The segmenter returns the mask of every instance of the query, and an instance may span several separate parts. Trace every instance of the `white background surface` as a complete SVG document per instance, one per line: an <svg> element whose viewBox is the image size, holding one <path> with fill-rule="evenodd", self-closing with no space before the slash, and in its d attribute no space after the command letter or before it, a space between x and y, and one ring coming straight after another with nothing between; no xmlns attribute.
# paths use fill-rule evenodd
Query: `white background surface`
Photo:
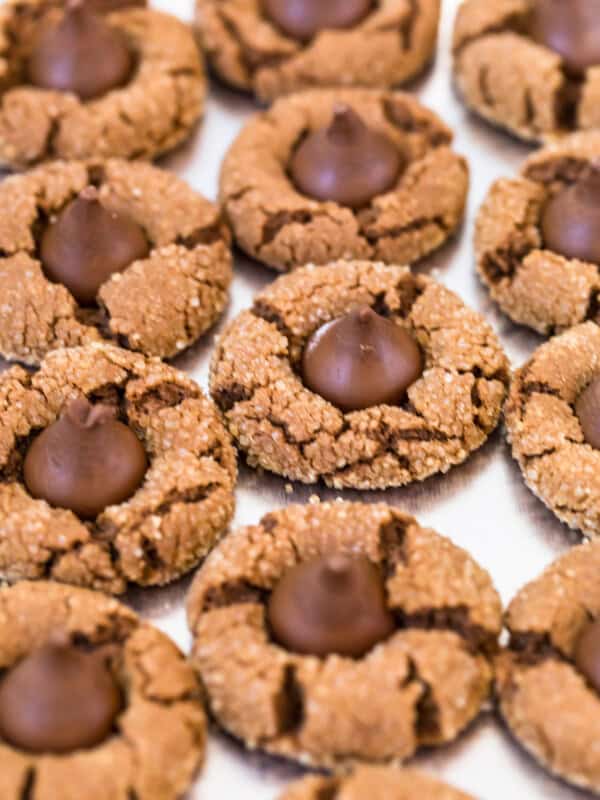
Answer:
<svg viewBox="0 0 600 800"><path fill-rule="evenodd" d="M527 581L579 539L565 528L527 490L500 431L489 442L464 465L439 478L430 479L421 486L371 494L347 492L345 498L387 502L402 507L470 551L491 574L505 602ZM475 275L472 248L473 216L493 179L513 173L531 149L470 116L452 92L450 68L450 38L457 0L445 0L437 61L425 77L408 87L456 130L455 148L469 159L472 181L467 222L454 242L416 268L435 276L488 318L500 336L515 367L520 365L542 339L512 325L493 307ZM547 775L518 748L491 712L487 712L450 747L419 755L416 764L484 800L511 798L580 800L593 796L572 789ZM274 800L287 782L301 773L295 767L244 750L230 739L213 730L205 766L188 800ZM216 199L218 174L222 157L245 119L256 110L250 99L213 85L204 123L192 140L161 165L178 173L209 198ZM340 495L319 487L294 486L293 495L284 493L285 481L271 475L261 477L242 466L238 489L236 524L255 522L267 511L289 502L306 502L312 493L328 499ZM185 651L191 645L182 604L189 583L187 579L165 589L132 591L127 598L135 608L174 638ZM234 289L224 322L249 305L253 294L275 277L272 272L237 255ZM176 365L190 372L206 389L209 357L215 331L176 361ZM192 15L192 0L151 0L155 6L189 20Z"/></svg>

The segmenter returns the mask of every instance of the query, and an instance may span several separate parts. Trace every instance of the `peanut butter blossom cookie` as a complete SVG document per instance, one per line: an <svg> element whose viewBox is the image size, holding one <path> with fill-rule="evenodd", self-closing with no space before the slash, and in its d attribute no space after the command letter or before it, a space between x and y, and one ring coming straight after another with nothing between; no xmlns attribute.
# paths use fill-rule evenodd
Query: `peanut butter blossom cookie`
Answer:
<svg viewBox="0 0 600 800"><path fill-rule="evenodd" d="M0 6L0 55L3 65L0 87L0 167L21 169L44 160L100 157L152 158L171 149L187 137L202 113L205 93L205 79L201 62L193 36L187 27L173 16L144 8L124 7L126 3L46 0L10 0ZM116 6L122 9L104 16L99 13Z"/></svg>
<svg viewBox="0 0 600 800"><path fill-rule="evenodd" d="M100 593L46 582L24 583L0 590L0 786L2 800L20 800L28 794L36 800L78 800L129 800L178 800L193 780L205 752L206 724L199 687L192 670L169 638L138 618L131 610Z"/></svg>
<svg viewBox="0 0 600 800"><path fill-rule="evenodd" d="M91 162L53 162L0 183L0 354L36 366L47 352L60 347L80 345L109 338L130 349L162 357L172 357L196 341L218 318L227 300L232 271L229 231L221 220L219 210L175 176L145 163L113 159Z"/></svg>
<svg viewBox="0 0 600 800"><path fill-rule="evenodd" d="M206 688L209 706L218 723L248 746L309 764L332 767L346 762L403 760L420 748L452 741L477 714L490 689L491 670L487 655L494 651L501 626L501 604L487 573L465 552L435 532L421 528L413 518L386 505L337 503L293 505L265 516L257 525L246 527L225 538L197 573L188 598L188 619L195 638L192 659Z"/></svg>
<svg viewBox="0 0 600 800"><path fill-rule="evenodd" d="M599 322L600 268L600 135L597 131L573 135L536 153L527 159L517 179L500 179L491 188L478 215L475 240L478 270L492 297L511 319L546 334L592 319Z"/></svg>
<svg viewBox="0 0 600 800"><path fill-rule="evenodd" d="M600 568L600 542L595 541L574 548L558 559L539 577L523 588L509 606L506 620L510 633L510 644L497 660L496 679L501 713L515 737L545 768L575 785L600 792L600 754L594 744L600 734L600 593L598 579Z"/></svg>
<svg viewBox="0 0 600 800"><path fill-rule="evenodd" d="M509 438L514 456L518 461L527 485L562 522L590 537L600 536L600 328L594 323L588 322L575 327L543 344L515 375L505 413Z"/></svg>
<svg viewBox="0 0 600 800"><path fill-rule="evenodd" d="M216 346L211 369L211 391L235 440L251 464L308 484L322 479L335 488L381 489L422 480L464 461L470 453L483 444L498 422L508 383L508 363L495 334L480 315L466 307L456 295L425 276L414 276L408 268L367 262L337 262L324 267L308 266L282 277L257 296L253 306L228 325Z"/></svg>
<svg viewBox="0 0 600 800"><path fill-rule="evenodd" d="M233 490L236 473L235 454L215 408L190 378L163 363L102 343L79 348L58 350L48 356L34 376L15 366L0 377L0 578L11 582L27 578L49 578L119 594L131 583L147 586L167 583L196 566L225 531L233 513Z"/></svg>
<svg viewBox="0 0 600 800"><path fill-rule="evenodd" d="M435 800L474 800L470 796L437 780L411 769L404 770L371 766L361 766L346 777L309 776L294 783L283 794L279 800L366 800Z"/></svg>
<svg viewBox="0 0 600 800"><path fill-rule="evenodd" d="M239 247L252 257L280 271L311 262L322 264L338 258L372 258L388 262L408 263L423 257L443 244L455 231L462 219L469 181L466 161L451 150L452 133L441 120L411 97L403 93L355 89L306 91L278 101L270 110L251 119L227 153L221 172L220 195Z"/></svg>
<svg viewBox="0 0 600 800"><path fill-rule="evenodd" d="M197 0L197 27L210 63L219 77L234 87L254 93L261 101L268 101L280 95L316 86L357 85L383 88L395 86L418 74L431 59L436 42L439 17L439 0L421 0L417 4L406 0L328 0Z"/></svg>
<svg viewBox="0 0 600 800"><path fill-rule="evenodd" d="M524 139L538 141L551 140L574 130L595 129L600 125L600 0L470 0L464 0L458 11L453 41L455 78L467 105L489 121Z"/></svg>

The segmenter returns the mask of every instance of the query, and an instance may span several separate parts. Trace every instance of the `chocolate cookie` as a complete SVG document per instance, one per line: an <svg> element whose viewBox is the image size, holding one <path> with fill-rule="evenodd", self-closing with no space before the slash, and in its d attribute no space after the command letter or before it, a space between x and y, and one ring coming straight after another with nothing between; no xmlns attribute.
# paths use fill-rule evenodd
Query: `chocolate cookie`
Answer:
<svg viewBox="0 0 600 800"><path fill-rule="evenodd" d="M550 141L571 131L592 129L600 127L600 4L599 0L572 0L568 3L556 0L463 0L456 18L453 46L455 79L466 104L478 114L525 140Z"/></svg>
<svg viewBox="0 0 600 800"><path fill-rule="evenodd" d="M511 319L546 334L592 319L599 321L598 298L600 291L600 135L597 131L572 135L529 156L516 179L502 179L493 184L479 213L476 225L475 243L478 270L492 297Z"/></svg>
<svg viewBox="0 0 600 800"><path fill-rule="evenodd" d="M253 306L228 325L217 344L211 367L211 392L233 436L251 464L308 484L322 479L335 488L381 489L416 482L464 461L470 453L482 445L497 425L507 389L509 364L495 335L480 315L466 307L457 296L426 276L414 276L407 267L391 267L369 262L340 262L321 267L308 266L280 278L256 297Z"/></svg>
<svg viewBox="0 0 600 800"><path fill-rule="evenodd" d="M168 637L139 619L131 610L100 593L46 582L23 582L17 586L0 588L0 759L2 766L0 781L3 800L22 800L25 786L36 800L114 799L175 800L185 793L204 757L206 726L199 687L192 670Z"/></svg>
<svg viewBox="0 0 600 800"><path fill-rule="evenodd" d="M4 65L0 82L0 167L22 169L44 160L98 157L153 158L171 149L188 137L203 111L205 84L203 69L194 39L189 29L173 16L144 8L128 7L103 17L87 3L75 3L66 8L63 0L9 0L0 6L0 56Z"/></svg>
<svg viewBox="0 0 600 800"><path fill-rule="evenodd" d="M511 635L509 647L498 657L496 675L500 710L515 737L545 768L573 784L600 792L600 756L593 746L600 717L598 670L600 659L599 621L600 617L600 592L597 578L600 567L600 541L577 546L558 559L539 577L523 588L510 604L506 620Z"/></svg>
<svg viewBox="0 0 600 800"><path fill-rule="evenodd" d="M530 359L515 375L505 412L508 434L514 456L520 466L527 485L562 522L590 537L600 535L600 394L597 383L600 372L600 328L591 321L572 328L539 347Z"/></svg>
<svg viewBox="0 0 600 800"><path fill-rule="evenodd" d="M235 454L214 406L203 396L198 386L186 375L158 361L105 344L93 344L85 347L57 350L46 357L37 373L30 375L17 366L0 376L0 578L10 581L47 578L120 594L131 583L147 586L167 583L196 566L225 531L233 513L233 490L236 473Z"/></svg>
<svg viewBox="0 0 600 800"><path fill-rule="evenodd" d="M403 760L420 748L452 741L477 714L488 693L491 676L488 654L494 650L501 627L501 603L487 573L463 550L435 532L421 528L412 517L385 505L336 502L293 506L266 515L257 525L246 527L222 541L197 574L188 597L188 619L195 638L192 660L207 691L209 706L218 723L248 746L313 765L334 766L346 762ZM288 626L343 638L320 652L285 642L271 623L278 612L287 616ZM381 629L368 648L342 656L343 645L362 637L365 625L384 614L391 618L392 626ZM350 565L366 561L383 598L383 611L375 598L366 596ZM296 582L291 604L282 609L280 591L289 591L289 580ZM307 580L297 570L320 568L319 580Z"/></svg>
<svg viewBox="0 0 600 800"><path fill-rule="evenodd" d="M239 247L251 256L281 271L311 262L322 264L338 258L371 258L393 263L411 263L441 246L455 231L463 216L469 180L466 161L451 150L452 133L435 114L404 93L369 90L341 89L308 91L278 100L270 110L255 117L246 125L226 155L221 172L220 195Z"/></svg>
<svg viewBox="0 0 600 800"><path fill-rule="evenodd" d="M216 320L226 304L232 273L229 232L220 217L219 210L174 175L144 163L114 160L86 162L54 162L1 182L0 193L0 354L36 366L47 352L60 347L82 345L109 337L125 347L151 355L172 357L198 339Z"/></svg>
<svg viewBox="0 0 600 800"><path fill-rule="evenodd" d="M390 2L363 0L323 3L318 0L306 0L299 4L288 0L197 0L197 26L204 49L213 68L219 77L236 88L252 92L262 101L269 101L280 95L317 86L365 86L380 88L396 86L419 73L431 59L436 43L439 18L439 0L422 0L418 3L396 0Z"/></svg>
<svg viewBox="0 0 600 800"><path fill-rule="evenodd" d="M309 776L294 783L283 794L279 800L321 800L326 797L335 800L364 800L368 797L372 800L445 800L474 800L470 796L420 772L410 769L397 769L369 766L361 766L346 777Z"/></svg>

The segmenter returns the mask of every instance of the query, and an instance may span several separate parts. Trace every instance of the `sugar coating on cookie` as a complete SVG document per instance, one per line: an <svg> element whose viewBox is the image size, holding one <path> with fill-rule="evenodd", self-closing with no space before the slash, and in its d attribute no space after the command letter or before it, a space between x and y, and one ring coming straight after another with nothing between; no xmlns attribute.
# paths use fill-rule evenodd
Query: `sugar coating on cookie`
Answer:
<svg viewBox="0 0 600 800"><path fill-rule="evenodd" d="M512 320L545 334L565 329L589 319L597 319L598 294L600 289L599 262L590 259L596 258L592 240L595 229L595 201L590 196L589 208L582 207L578 215L573 210L570 221L561 209L559 220L552 218L552 230L544 233L544 217L549 204L569 192L576 193L581 187L590 194L589 185L597 181L600 152L600 136L596 131L572 135L531 155L525 162L517 177L500 179L492 185L479 212L476 224L475 245L478 272L490 291L491 296ZM581 252L566 249L557 253L561 240L580 243ZM548 233L552 233L551 242L547 241Z"/></svg>
<svg viewBox="0 0 600 800"><path fill-rule="evenodd" d="M412 263L441 246L456 230L463 216L469 181L467 162L451 149L452 133L437 116L409 95L399 92L355 89L305 91L279 100L267 111L250 120L234 142L224 159L220 180L220 197L238 245L250 256L282 272L310 262L321 264L340 258L370 258L391 263ZM290 162L306 135L329 126L336 108L347 106L377 133L385 135L401 152L403 167L395 184L385 193L377 195L359 209L329 201L320 201L303 194L289 177Z"/></svg>
<svg viewBox="0 0 600 800"><path fill-rule="evenodd" d="M188 376L160 362L103 343L55 351L44 360L39 371L32 375L16 366L0 377L0 523L2 542L0 549L0 578L13 582L28 578L47 578L121 594L129 584L160 585L172 581L199 563L226 530L234 509L233 489L236 476L236 456L214 406ZM83 521L73 512L32 497L24 484L23 465L33 441L56 420L72 400L83 397L112 409L118 419L131 429L144 446L149 463L142 484L127 501L107 507L93 519Z"/></svg>
<svg viewBox="0 0 600 800"><path fill-rule="evenodd" d="M122 346L154 356L172 357L196 341L218 318L226 303L232 275L230 236L217 207L195 192L178 177L145 163L111 159L104 161L60 161L41 166L25 174L8 178L0 185L0 352L4 357L36 366L51 349L89 344L105 337L117 340ZM142 229L150 252L113 274L100 286L95 307L81 306L63 285L50 279L45 270L40 242L47 230L90 184L95 187L98 200L109 213L122 214Z"/></svg>
<svg viewBox="0 0 600 800"><path fill-rule="evenodd" d="M335 488L381 489L410 483L450 469L483 444L498 423L508 384L508 362L494 333L479 314L466 307L456 295L425 276L414 276L407 267L391 267L369 262L339 262L323 267L308 266L278 279L255 298L254 305L229 324L218 341L212 360L210 384L212 396L224 415L225 423L250 464L307 484L322 480ZM407 399L395 405L379 405L347 414L304 385L299 372L306 342L319 327L361 306L368 306L401 327L418 343L424 357L424 372L408 389Z"/></svg>
<svg viewBox="0 0 600 800"><path fill-rule="evenodd" d="M135 57L135 69L127 82L89 102L69 92L35 88L26 81L27 57L40 32L59 20L64 9L63 0L11 0L0 7L0 52L5 68L0 97L0 166L11 169L22 169L45 160L99 157L153 158L170 150L189 136L203 112L206 83L203 68L193 36L188 27L171 15L145 8L127 7L106 16L107 23L125 36Z"/></svg>
<svg viewBox="0 0 600 800"><path fill-rule="evenodd" d="M346 762L403 760L421 746L450 742L477 714L488 693L491 675L487 654L494 650L501 627L501 603L487 573L465 552L437 533L420 527L413 518L389 506L338 502L292 506L266 515L258 524L233 532L213 552L195 578L187 602L189 623L195 638L192 660L207 691L209 707L220 725L251 748L258 748L308 764L334 766ZM265 617L271 592L288 570L321 554L365 555L380 572L384 580L388 606L396 620L397 630L361 658L303 656L275 643Z"/></svg>
<svg viewBox="0 0 600 800"><path fill-rule="evenodd" d="M496 682L501 712L515 737L545 768L573 784L596 792L600 791L600 756L592 745L600 733L600 698L578 665L577 648L583 634L600 615L600 594L597 576L600 568L600 543L595 541L574 548L559 558L540 576L525 586L512 601L507 612L507 625L511 635L510 644L496 661Z"/></svg>
<svg viewBox="0 0 600 800"><path fill-rule="evenodd" d="M15 746L0 738L2 800L21 800L24 786L35 786L35 796L41 800L57 797L73 800L78 797L96 798L137 796L140 800L176 800L186 791L203 759L206 739L206 721L201 702L201 691L193 672L175 645L163 634L137 617L130 609L101 593L45 582L25 582L13 587L0 588L0 664L5 678L15 667L48 643L60 638L83 655L102 652L121 696L121 707L110 736L94 746L52 757L47 753L34 753ZM18 696L12 700L18 706Z"/></svg>
<svg viewBox="0 0 600 800"><path fill-rule="evenodd" d="M401 0L384 3L378 0L366 14L344 26L321 29L306 42L282 30L260 0L197 0L196 23L203 46L212 67L221 78L234 87L252 92L262 101L270 101L279 96L307 88L322 86L356 86L384 88L397 86L420 72L431 59L436 43L440 9L439 0L422 0L417 4Z"/></svg>

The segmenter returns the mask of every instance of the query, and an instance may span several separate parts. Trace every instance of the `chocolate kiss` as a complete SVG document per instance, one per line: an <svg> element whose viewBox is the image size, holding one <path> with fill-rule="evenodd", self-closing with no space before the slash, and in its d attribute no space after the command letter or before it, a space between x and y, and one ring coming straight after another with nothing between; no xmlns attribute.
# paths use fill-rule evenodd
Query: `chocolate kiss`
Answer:
<svg viewBox="0 0 600 800"><path fill-rule="evenodd" d="M398 149L388 137L366 126L360 117L349 106L339 105L334 108L332 121L327 129L322 129L308 135L297 148L291 159L290 168L291 177L299 191L308 196L323 201L332 201L354 208L364 206L374 197L390 190L395 184L405 163Z"/></svg>
<svg viewBox="0 0 600 800"><path fill-rule="evenodd" d="M136 260L145 258L149 252L149 244L142 228L128 216L109 211L100 203L98 191L91 185L64 208L55 221L46 227L40 242L40 257L47 277L51 280L64 285L81 305L94 305L100 287L115 273L125 269Z"/></svg>
<svg viewBox="0 0 600 800"><path fill-rule="evenodd" d="M541 225L545 247L567 257L600 264L600 172L595 171L585 177L561 190L547 202L542 212Z"/></svg>
<svg viewBox="0 0 600 800"><path fill-rule="evenodd" d="M600 376L596 376L583 392L579 396L575 404L575 409L581 425L586 442L595 448L600 449Z"/></svg>
<svg viewBox="0 0 600 800"><path fill-rule="evenodd" d="M34 651L6 672L0 684L0 737L15 747L29 752L62 754L98 745L110 735L116 718L122 707L121 693L99 652L83 652L70 645L60 645L50 643Z"/></svg>
<svg viewBox="0 0 600 800"><path fill-rule="evenodd" d="M35 43L28 62L28 72L30 83L41 88L74 93L84 100L90 100L126 83L132 74L135 59L124 35L120 30L110 26L81 0L70 0L60 23L42 31Z"/></svg>
<svg viewBox="0 0 600 800"><path fill-rule="evenodd" d="M534 40L554 51L562 57L568 72L575 77L581 77L589 67L600 64L600 0L535 0L530 17L529 32Z"/></svg>
<svg viewBox="0 0 600 800"><path fill-rule="evenodd" d="M576 644L574 656L575 664L591 686L598 692L600 692L600 620L596 620L585 627Z"/></svg>
<svg viewBox="0 0 600 800"><path fill-rule="evenodd" d="M143 7L147 4L142 0L85 0L87 8L97 13L105 13L130 7Z"/></svg>
<svg viewBox="0 0 600 800"><path fill-rule="evenodd" d="M91 405L84 397L71 402L58 420L47 428L34 440L27 453L24 463L24 479L27 489L34 498L45 500L52 506L71 510L82 519L93 519L106 508L123 502L133 495L142 482L147 468L147 461L144 448L131 429L115 419L113 409L102 405Z"/></svg>
<svg viewBox="0 0 600 800"><path fill-rule="evenodd" d="M296 566L285 573L272 592L268 607L268 618L276 640L292 652L322 656L332 654L360 658L379 642L387 638L395 629L394 618L387 608L383 582L377 568L365 557L338 554L319 557Z"/></svg>
<svg viewBox="0 0 600 800"><path fill-rule="evenodd" d="M422 354L416 342L404 329L377 314L367 305L320 327L310 338L304 350L302 365L303 378L307 387L344 411L353 411L383 404L397 404L403 399L409 386L421 376L424 367Z"/></svg>
<svg viewBox="0 0 600 800"><path fill-rule="evenodd" d="M264 12L287 35L301 41L308 41L322 30L350 28L360 22L369 12L373 4L371 0L263 0Z"/></svg>

